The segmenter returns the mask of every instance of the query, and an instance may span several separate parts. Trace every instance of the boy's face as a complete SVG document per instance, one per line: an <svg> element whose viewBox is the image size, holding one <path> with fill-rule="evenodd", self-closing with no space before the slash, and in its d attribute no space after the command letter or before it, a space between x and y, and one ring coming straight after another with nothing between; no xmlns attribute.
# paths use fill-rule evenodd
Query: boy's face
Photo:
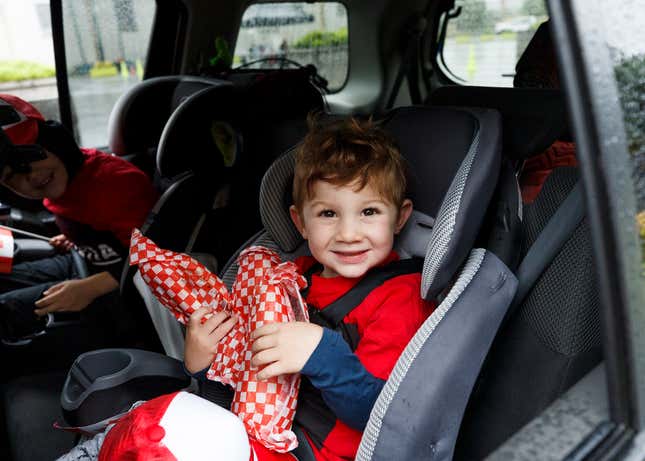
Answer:
<svg viewBox="0 0 645 461"><path fill-rule="evenodd" d="M59 198L67 188L68 174L66 169L60 158L45 150L47 158L29 163L31 172L25 173L17 173L12 171L10 167L6 166L0 174L0 183L19 195L31 199L41 199L45 198L54 199Z"/></svg>
<svg viewBox="0 0 645 461"><path fill-rule="evenodd" d="M314 258L324 266L322 277L342 276L349 278L355 278L364 275L368 270L384 261L392 250L394 235L399 232L407 220L412 210L412 202L406 199L400 208L388 202L368 184L363 189L356 191L356 182L338 187L326 181L315 181L312 197L305 201L300 212L294 205L290 209L291 216L297 228L308 242L310 250Z"/></svg>

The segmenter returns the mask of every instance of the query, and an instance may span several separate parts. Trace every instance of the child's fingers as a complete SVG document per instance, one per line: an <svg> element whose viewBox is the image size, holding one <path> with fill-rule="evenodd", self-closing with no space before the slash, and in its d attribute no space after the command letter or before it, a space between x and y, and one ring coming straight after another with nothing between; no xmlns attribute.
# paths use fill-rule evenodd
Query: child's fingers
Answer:
<svg viewBox="0 0 645 461"><path fill-rule="evenodd" d="M251 360L251 365L255 367L261 367L270 364L279 360L280 354L278 350L274 348L270 349L267 349L254 354Z"/></svg>
<svg viewBox="0 0 645 461"><path fill-rule="evenodd" d="M210 309L206 307L202 307L194 311L191 315L189 319L189 326L193 327L201 324L203 318L210 310Z"/></svg>
<svg viewBox="0 0 645 461"><path fill-rule="evenodd" d="M225 321L219 324L210 334L216 336L216 341L219 341L223 337L231 330L238 320L236 316L231 316Z"/></svg>
<svg viewBox="0 0 645 461"><path fill-rule="evenodd" d="M282 362L279 361L271 363L258 372L257 377L260 380L264 380L281 375L286 373L283 370Z"/></svg>
<svg viewBox="0 0 645 461"><path fill-rule="evenodd" d="M209 333L213 333L218 326L228 318L229 314L225 312L216 312L207 320L203 322L204 326Z"/></svg>
<svg viewBox="0 0 645 461"><path fill-rule="evenodd" d="M250 336L251 340L255 340L261 337L275 333L278 331L280 324L278 323L269 323L271 324L266 324L258 328L252 332Z"/></svg>
<svg viewBox="0 0 645 461"><path fill-rule="evenodd" d="M267 336L262 336L256 339L252 344L251 349L253 353L257 353L264 350L275 347L277 344L277 340L274 335L265 335Z"/></svg>

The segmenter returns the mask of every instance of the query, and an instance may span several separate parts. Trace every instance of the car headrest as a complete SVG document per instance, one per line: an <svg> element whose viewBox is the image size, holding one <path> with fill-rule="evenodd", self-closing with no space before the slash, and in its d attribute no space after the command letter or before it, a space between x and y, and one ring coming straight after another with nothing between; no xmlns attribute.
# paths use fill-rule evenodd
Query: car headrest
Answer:
<svg viewBox="0 0 645 461"><path fill-rule="evenodd" d="M416 256L420 247L425 248L427 281L423 287L423 297L432 297L443 289L467 256L479 231L488 204L495 189L501 161L501 119L497 111L486 109L475 109L427 107L409 107L394 110L384 120L384 128L392 134L408 164L409 182L408 195L414 203L415 217L408 222L406 228L414 227L412 238L405 228L397 240L405 247L403 253ZM295 162L295 147L274 162L263 178L260 194L260 213L264 227L283 252L293 252L303 241L291 220L288 209L292 202L292 185ZM432 217L436 217L432 232L427 231L432 224Z"/></svg>
<svg viewBox="0 0 645 461"><path fill-rule="evenodd" d="M565 101L560 90L531 88L505 88L462 86L443 86L432 92L428 101L431 106L460 106L490 108L498 110L502 116L504 132L503 139L504 152L508 157L519 160L538 154L547 148L557 140L567 139L569 130Z"/></svg>
<svg viewBox="0 0 645 461"><path fill-rule="evenodd" d="M158 145L159 138L166 123L171 114L187 97L202 89L215 86L231 84L223 80L186 76L168 76L151 78L143 81L134 86L118 98L111 112L108 124L108 143L110 151L120 156L144 152L148 149Z"/></svg>
<svg viewBox="0 0 645 461"><path fill-rule="evenodd" d="M170 177L189 170L210 175L227 174L227 167L236 161L220 149L222 142L217 142L217 132L223 131L214 127L226 125L229 134L236 134L237 152L247 151L258 152L257 158L247 158L246 161L261 164L268 158L275 158L274 149L279 147L278 152L283 152L285 144L291 146L292 133L300 131L299 127L310 111L321 111L324 107L324 97L311 82L309 73L303 70L293 71L276 71L243 73L247 78L242 79L237 73L228 75L232 83L210 86L189 95L171 115L162 133L157 153L157 166L162 176ZM249 142L242 147L241 142L245 137ZM288 125L293 125L294 129L284 129ZM244 167L254 168L254 165Z"/></svg>
<svg viewBox="0 0 645 461"><path fill-rule="evenodd" d="M236 164L238 157L242 150L242 141L239 124L241 108L237 105L239 90L231 85L219 85L203 89L187 97L171 115L162 131L157 150L157 168L161 176L169 178L188 171L198 175L207 175L214 181Z"/></svg>

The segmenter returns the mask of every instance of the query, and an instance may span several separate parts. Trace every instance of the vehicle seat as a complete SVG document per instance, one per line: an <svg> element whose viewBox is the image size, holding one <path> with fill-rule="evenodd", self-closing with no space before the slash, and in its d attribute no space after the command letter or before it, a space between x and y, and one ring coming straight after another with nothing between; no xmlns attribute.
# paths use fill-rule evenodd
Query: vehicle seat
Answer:
<svg viewBox="0 0 645 461"><path fill-rule="evenodd" d="M465 421L457 459L481 459L530 421L598 364L602 359L600 332L599 304L589 224L585 216L538 279L495 340ZM523 256L539 236L548 221L580 179L578 169L571 167L560 167L552 171L535 201L525 207L524 232L522 251Z"/></svg>
<svg viewBox="0 0 645 461"><path fill-rule="evenodd" d="M515 309L496 338L468 409L454 458L463 460L481 459L537 415L596 365L601 361L598 294L596 289L592 250L587 219L584 218L534 284L527 296ZM540 155L557 140L568 139L569 130L563 94L557 89L452 87L439 88L429 99L432 104L457 106L464 104L495 108L501 112L504 123L504 156L512 160L519 172L523 163ZM523 258L550 219L579 180L577 168L557 165L546 178L536 199L524 206L521 254Z"/></svg>
<svg viewBox="0 0 645 461"><path fill-rule="evenodd" d="M170 116L187 97L205 88L231 84L224 80L182 75L150 78L139 83L120 96L113 107L108 122L108 147L111 152L127 159L152 177L155 173L156 150L163 130Z"/></svg>
<svg viewBox="0 0 645 461"><path fill-rule="evenodd" d="M201 90L189 97L171 116L161 136L157 159L158 169L164 178L177 178L155 207L141 231L161 247L182 252L199 253L211 269L216 272L238 247L261 228L260 216L256 205L261 179L266 170L279 153L294 145L305 134L307 113L324 109L324 101L319 91L305 80L301 79L287 87L283 81L275 75L271 78L261 78L246 86L215 86ZM122 275L121 290L130 305L145 303L154 324L167 321L157 308L150 308L155 301L144 288L136 289L135 268L125 267ZM223 132L229 147L228 152L211 157L212 164L204 163L204 152L217 152L221 150L215 138ZM174 356L164 338L177 332L160 336L167 352ZM172 321L167 327L174 331L179 327ZM185 171L187 164L192 165L189 173Z"/></svg>

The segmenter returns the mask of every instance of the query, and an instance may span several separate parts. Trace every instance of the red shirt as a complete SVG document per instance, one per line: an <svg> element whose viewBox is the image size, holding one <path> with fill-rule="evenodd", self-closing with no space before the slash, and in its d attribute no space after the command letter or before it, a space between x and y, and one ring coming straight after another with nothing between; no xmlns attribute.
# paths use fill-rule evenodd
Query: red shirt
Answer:
<svg viewBox="0 0 645 461"><path fill-rule="evenodd" d="M385 282L369 294L362 303L345 317L344 322L355 324L360 337L358 345L354 353L368 372L378 378L386 380L403 350L418 329L436 307L434 303L425 301L420 296L421 274L415 273L395 277ZM337 420L335 426L324 441L320 450L311 445L317 460L336 461L354 459L361 439L362 433ZM307 298L308 303L322 309L349 291L361 279L350 279L341 277L327 278L313 275ZM293 460L292 455L271 453L256 443L252 443L259 460ZM296 263L303 273L315 262L311 256L297 259ZM396 260L398 256L393 252L383 264Z"/></svg>
<svg viewBox="0 0 645 461"><path fill-rule="evenodd" d="M147 175L133 165L122 158L104 153L95 149L82 149L84 161L79 170L69 183L63 195L56 199L45 199L42 204L56 216L57 223L62 232L80 248L81 252L89 263L105 267L123 256L129 247L130 237L133 227L141 227L159 195Z"/></svg>
<svg viewBox="0 0 645 461"><path fill-rule="evenodd" d="M536 199L544 183L555 167L573 166L577 166L575 143L571 142L557 141L539 155L527 159L524 165L520 181L522 197L525 204L530 204Z"/></svg>

